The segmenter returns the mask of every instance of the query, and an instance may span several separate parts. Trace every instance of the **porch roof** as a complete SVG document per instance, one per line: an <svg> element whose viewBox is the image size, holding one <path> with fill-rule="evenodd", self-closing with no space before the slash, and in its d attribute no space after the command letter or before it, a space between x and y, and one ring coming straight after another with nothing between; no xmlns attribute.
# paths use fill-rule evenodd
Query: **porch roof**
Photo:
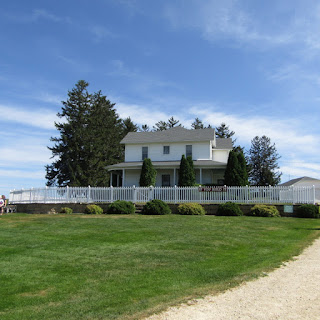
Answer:
<svg viewBox="0 0 320 320"><path fill-rule="evenodd" d="M193 162L195 170L196 169L202 168L211 169L209 168L216 169L223 169L226 167L226 163L208 160L194 160ZM143 162L141 161L139 162L124 162L112 165L105 167L110 171L114 170L131 169L141 169ZM152 163L155 169L174 168L179 169L180 165L180 161L152 161Z"/></svg>

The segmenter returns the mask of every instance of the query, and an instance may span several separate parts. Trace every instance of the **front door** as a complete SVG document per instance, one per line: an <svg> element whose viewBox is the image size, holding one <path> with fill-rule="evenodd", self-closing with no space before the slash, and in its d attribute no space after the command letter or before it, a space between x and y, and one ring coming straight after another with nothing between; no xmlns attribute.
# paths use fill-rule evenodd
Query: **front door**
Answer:
<svg viewBox="0 0 320 320"><path fill-rule="evenodd" d="M162 177L162 187L170 187L170 174L163 174Z"/></svg>

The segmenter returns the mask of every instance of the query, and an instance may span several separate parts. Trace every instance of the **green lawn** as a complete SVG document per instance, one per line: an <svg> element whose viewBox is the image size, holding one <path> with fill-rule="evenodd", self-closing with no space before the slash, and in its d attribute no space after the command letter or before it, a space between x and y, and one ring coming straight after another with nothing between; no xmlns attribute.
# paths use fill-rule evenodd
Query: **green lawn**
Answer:
<svg viewBox="0 0 320 320"><path fill-rule="evenodd" d="M200 216L146 216L136 215L126 216L48 215L9 214L0 217L0 320L29 319L124 319L139 318L160 310L171 304L178 303L186 299L220 291L236 285L243 281L259 276L263 272L278 266L284 261L297 254L314 239L320 235L320 220L285 218L230 217Z"/></svg>

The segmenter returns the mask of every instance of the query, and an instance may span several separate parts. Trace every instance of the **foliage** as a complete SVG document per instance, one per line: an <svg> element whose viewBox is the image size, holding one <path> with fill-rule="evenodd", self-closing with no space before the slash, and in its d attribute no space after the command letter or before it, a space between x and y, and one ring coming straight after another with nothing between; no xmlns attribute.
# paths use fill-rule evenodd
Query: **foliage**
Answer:
<svg viewBox="0 0 320 320"><path fill-rule="evenodd" d="M220 126L216 127L216 137L219 138L231 138L235 133L234 131L230 131L229 126L228 127L225 123L221 123Z"/></svg>
<svg viewBox="0 0 320 320"><path fill-rule="evenodd" d="M203 120L198 119L200 118L195 118L195 120L191 125L192 128L195 129L204 129L205 127L202 121Z"/></svg>
<svg viewBox="0 0 320 320"><path fill-rule="evenodd" d="M96 214L98 215L103 213L103 209L100 206L93 204L89 205L87 205L85 209L85 213L88 214Z"/></svg>
<svg viewBox="0 0 320 320"><path fill-rule="evenodd" d="M123 124L114 108L115 104L110 102L100 91L91 94L87 91L88 83L81 79L69 93L67 101L63 101L62 112L57 114L63 121L55 124L60 136L50 138L54 145L48 148L51 150L54 160L52 164L46 166L46 177L48 186L58 185L59 186L104 186L107 182L109 178L106 166L119 162L123 157L123 147L120 146L120 141L129 129L124 127L124 123L128 123L127 119Z"/></svg>
<svg viewBox="0 0 320 320"><path fill-rule="evenodd" d="M133 123L130 117L125 118L127 119L122 120L122 135L123 137L127 135L130 132L137 132L139 128L139 126L137 124Z"/></svg>
<svg viewBox="0 0 320 320"><path fill-rule="evenodd" d="M157 173L156 169L154 169L151 159L147 158L145 158L143 162L142 168L141 170L139 184L141 187L154 186L156 182L156 177Z"/></svg>
<svg viewBox="0 0 320 320"><path fill-rule="evenodd" d="M252 185L262 186L271 185L277 185L280 181L281 173L276 171L279 167L277 161L281 158L278 154L276 149L275 144L271 144L270 138L264 136L260 137L256 136L251 142L251 147L249 151L248 162L250 168L249 177L250 181Z"/></svg>
<svg viewBox="0 0 320 320"><path fill-rule="evenodd" d="M253 206L248 214L248 215L252 216L263 217L280 217L280 214L276 207L271 205L258 204L254 206Z"/></svg>
<svg viewBox="0 0 320 320"><path fill-rule="evenodd" d="M225 172L224 181L225 179L225 184L228 186L244 186L248 185L248 178L246 161L242 152L236 152L232 150L229 154L227 165Z"/></svg>
<svg viewBox="0 0 320 320"><path fill-rule="evenodd" d="M191 156L190 159L186 159L185 155L182 155L180 163L179 172L179 176L178 185L181 186L193 186L195 183L195 175L193 167L193 162ZM192 161L192 165L191 167L191 163Z"/></svg>
<svg viewBox="0 0 320 320"><path fill-rule="evenodd" d="M135 207L133 203L129 201L119 200L117 200L110 204L108 207L107 213L110 214L131 214L135 213Z"/></svg>
<svg viewBox="0 0 320 320"><path fill-rule="evenodd" d="M141 130L139 131L145 132L149 132L150 130L149 126L146 124L145 124L141 126Z"/></svg>
<svg viewBox="0 0 320 320"><path fill-rule="evenodd" d="M62 207L60 212L63 213L68 214L72 214L73 213L73 209L69 207Z"/></svg>
<svg viewBox="0 0 320 320"><path fill-rule="evenodd" d="M162 201L162 200L155 199L148 202L143 206L142 211L141 213L147 215L162 215L171 214L171 210L168 205L168 204Z"/></svg>
<svg viewBox="0 0 320 320"><path fill-rule="evenodd" d="M195 173L193 161L191 156L188 156L187 159L187 161L189 165L189 184L190 186L194 186L196 184Z"/></svg>
<svg viewBox="0 0 320 320"><path fill-rule="evenodd" d="M231 202L227 202L219 205L217 211L216 215L219 216L242 216L243 214L243 213L240 208L240 206L236 203Z"/></svg>
<svg viewBox="0 0 320 320"><path fill-rule="evenodd" d="M172 128L176 126L181 126L181 124L177 124L181 121L175 119L172 117L170 118L169 118L167 122L165 121L161 121L157 122L153 128L154 131L161 131L166 130Z"/></svg>
<svg viewBox="0 0 320 320"><path fill-rule="evenodd" d="M299 207L297 211L297 216L300 218L319 218L320 216L319 212L320 208L320 207L317 206L312 204L304 204L300 206Z"/></svg>
<svg viewBox="0 0 320 320"><path fill-rule="evenodd" d="M185 204L180 204L177 209L179 214L182 215L205 215L206 213L204 209L201 204L197 203L183 203Z"/></svg>

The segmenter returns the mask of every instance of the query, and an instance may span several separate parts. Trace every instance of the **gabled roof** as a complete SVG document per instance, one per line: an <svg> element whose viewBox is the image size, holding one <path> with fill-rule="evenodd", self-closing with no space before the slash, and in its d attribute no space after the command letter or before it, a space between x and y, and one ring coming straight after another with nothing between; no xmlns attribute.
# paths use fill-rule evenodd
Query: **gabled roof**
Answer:
<svg viewBox="0 0 320 320"><path fill-rule="evenodd" d="M192 130L186 129L182 127L174 127L167 130L150 132L130 132L122 139L121 143L124 144L146 143L150 143L165 142L167 143L172 142L188 142L186 141L194 142L207 141L214 140L215 132L213 128L201 129Z"/></svg>
<svg viewBox="0 0 320 320"><path fill-rule="evenodd" d="M216 145L215 149L226 149L231 150L233 147L232 143L232 139L230 138L216 138Z"/></svg>
<svg viewBox="0 0 320 320"><path fill-rule="evenodd" d="M313 178L304 176L305 177L295 178L297 179L292 179L284 183L278 185L281 186L290 186L294 185L298 183L305 182L314 182L315 184L319 184L320 182L320 180L318 179Z"/></svg>

